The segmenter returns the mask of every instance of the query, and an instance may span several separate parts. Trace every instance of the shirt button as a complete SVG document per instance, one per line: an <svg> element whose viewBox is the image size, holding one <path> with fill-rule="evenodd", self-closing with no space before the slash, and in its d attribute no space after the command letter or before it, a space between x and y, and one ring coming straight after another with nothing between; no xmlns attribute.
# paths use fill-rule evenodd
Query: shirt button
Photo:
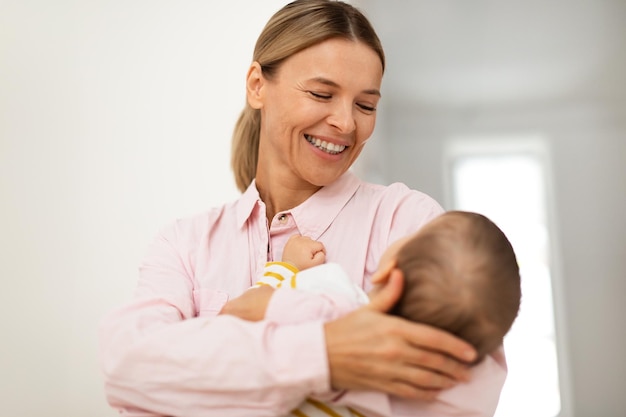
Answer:
<svg viewBox="0 0 626 417"><path fill-rule="evenodd" d="M278 217L278 221L282 224L285 224L287 221L287 215L283 213L284 214L282 214Z"/></svg>

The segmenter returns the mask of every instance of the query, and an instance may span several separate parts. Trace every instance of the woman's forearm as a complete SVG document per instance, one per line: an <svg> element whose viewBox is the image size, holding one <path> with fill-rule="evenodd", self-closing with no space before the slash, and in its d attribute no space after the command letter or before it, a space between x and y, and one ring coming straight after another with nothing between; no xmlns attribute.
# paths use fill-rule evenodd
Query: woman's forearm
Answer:
<svg viewBox="0 0 626 417"><path fill-rule="evenodd" d="M105 378L107 398L111 405L118 409L133 408L165 415L191 417L195 416L218 415L226 417L245 416L276 416L289 411L311 392L328 390L328 369L321 321L295 326L280 326L267 322L247 322L231 316L196 318L181 320L179 311L162 300L145 299L113 312L103 321L100 331L101 364Z"/></svg>

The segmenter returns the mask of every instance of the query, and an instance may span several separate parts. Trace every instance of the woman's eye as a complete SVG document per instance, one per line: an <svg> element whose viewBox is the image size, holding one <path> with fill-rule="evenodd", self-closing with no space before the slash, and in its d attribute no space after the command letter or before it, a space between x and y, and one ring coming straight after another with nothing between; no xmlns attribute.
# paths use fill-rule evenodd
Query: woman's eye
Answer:
<svg viewBox="0 0 626 417"><path fill-rule="evenodd" d="M376 107L374 107L362 104L357 104L357 106L361 108L363 110L367 112L374 112L376 109Z"/></svg>
<svg viewBox="0 0 626 417"><path fill-rule="evenodd" d="M309 91L309 94L318 99L328 100L328 99L332 98L332 95L318 93L311 91Z"/></svg>

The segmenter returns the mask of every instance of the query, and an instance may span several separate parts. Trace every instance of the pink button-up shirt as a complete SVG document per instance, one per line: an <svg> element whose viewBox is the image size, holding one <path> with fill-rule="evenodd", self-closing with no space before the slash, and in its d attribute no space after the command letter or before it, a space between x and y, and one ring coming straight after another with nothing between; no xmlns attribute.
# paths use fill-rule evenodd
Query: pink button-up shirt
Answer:
<svg viewBox="0 0 626 417"><path fill-rule="evenodd" d="M327 261L339 263L354 281L368 291L370 278L384 249L398 238L416 230L443 211L431 197L400 184L386 186L364 183L348 171L333 184L323 188L299 206L276 215L268 227L264 205L254 184L235 202L171 224L156 237L141 265L136 295L130 303L113 311L104 318L100 330L100 351L107 400L125 416L164 416L274 417L286 414L310 394L324 395L330 392L328 367L322 320L293 325L281 325L269 321L247 322L234 317L217 315L224 304L251 286L268 260L280 260L285 242L293 234L298 233L321 241L327 249ZM478 390L489 392L496 401L503 381L501 373L488 372L486 376L472 381ZM282 298L273 298L269 306L279 309ZM350 401L351 395L345 395L340 401Z"/></svg>

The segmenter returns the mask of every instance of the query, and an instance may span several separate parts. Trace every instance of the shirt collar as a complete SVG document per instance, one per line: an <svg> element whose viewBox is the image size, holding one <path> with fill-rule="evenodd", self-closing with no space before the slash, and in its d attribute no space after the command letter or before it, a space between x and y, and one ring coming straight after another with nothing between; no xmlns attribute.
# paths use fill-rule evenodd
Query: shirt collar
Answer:
<svg viewBox="0 0 626 417"><path fill-rule="evenodd" d="M287 211L292 215L300 233L313 239L318 239L331 224L359 187L361 183L360 179L349 170L331 184L323 187L297 207ZM261 200L254 179L238 201L236 207L237 225L241 228L252 214L254 209L258 205L264 206Z"/></svg>
<svg viewBox="0 0 626 417"><path fill-rule="evenodd" d="M292 215L300 233L313 239L317 240L332 223L360 186L361 182L357 176L349 170L333 183L322 188L308 199L301 204L290 211Z"/></svg>
<svg viewBox="0 0 626 417"><path fill-rule="evenodd" d="M251 215L254 209L261 201L258 190L257 191L255 180L253 180L244 193L239 199L236 204L236 216L237 226L241 229L245 223Z"/></svg>

